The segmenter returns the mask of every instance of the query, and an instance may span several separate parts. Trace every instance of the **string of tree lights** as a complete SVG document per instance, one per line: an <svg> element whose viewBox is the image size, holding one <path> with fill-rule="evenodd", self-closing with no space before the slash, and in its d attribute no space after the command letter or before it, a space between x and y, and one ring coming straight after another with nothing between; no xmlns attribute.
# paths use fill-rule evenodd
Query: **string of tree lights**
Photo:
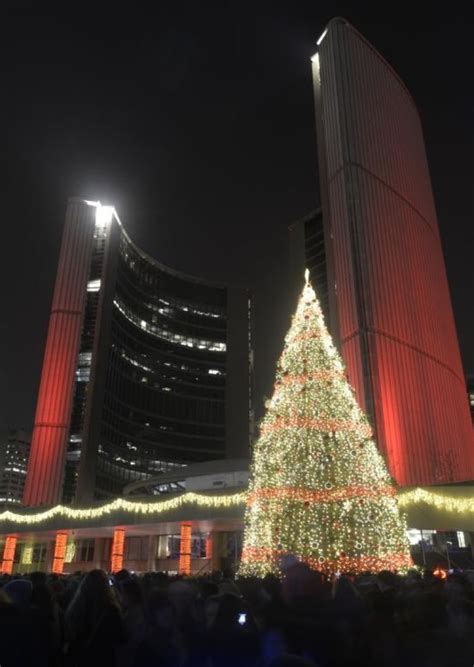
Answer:
<svg viewBox="0 0 474 667"><path fill-rule="evenodd" d="M254 449L245 520L244 546L239 574L262 576L268 573L279 574L282 558L291 554L311 567L327 573L391 570L404 570L412 564L406 533L406 518L398 511L396 489L371 434L371 429L346 378L342 361L325 326L322 312L306 270L306 281L277 368L274 392L261 426L260 436Z"/></svg>
<svg viewBox="0 0 474 667"><path fill-rule="evenodd" d="M59 517L75 521L85 521L102 517L117 511L124 511L131 514L158 515L188 505L218 509L244 505L248 500L253 501L254 497L250 494L241 491L221 496L211 496L190 492L165 500L155 500L147 502L139 501L130 501L120 498L98 507L90 508L76 508L60 505L39 512L24 514L7 510L0 513L0 523L16 523L30 525L38 524ZM418 506L423 506L452 514L460 514L465 516L474 515L474 497L455 497L434 492L421 488L406 490L398 490L397 497L399 507L406 510ZM325 492L313 492L301 489L300 494L305 495L304 500L317 498L321 501L325 494L327 499L330 495ZM351 494L350 488L332 493L333 498L342 494ZM365 488L366 494L379 493L379 491ZM360 488L353 487L352 492L360 495ZM387 491L391 496L394 491L392 487ZM269 498L274 492L271 488L268 493Z"/></svg>

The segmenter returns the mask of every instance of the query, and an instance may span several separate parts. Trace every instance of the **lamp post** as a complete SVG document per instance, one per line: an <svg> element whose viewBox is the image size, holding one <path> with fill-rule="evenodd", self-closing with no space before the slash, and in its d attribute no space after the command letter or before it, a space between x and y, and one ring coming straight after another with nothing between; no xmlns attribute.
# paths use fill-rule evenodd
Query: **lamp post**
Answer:
<svg viewBox="0 0 474 667"><path fill-rule="evenodd" d="M421 538L419 545L420 544L422 554L423 564L424 569L426 569L426 563L425 546L423 534L423 530L421 528L420 532Z"/></svg>
<svg viewBox="0 0 474 667"><path fill-rule="evenodd" d="M451 565L449 551L449 547L452 546L452 542L450 541L446 541L446 555L447 557L448 573L450 569L451 571Z"/></svg>

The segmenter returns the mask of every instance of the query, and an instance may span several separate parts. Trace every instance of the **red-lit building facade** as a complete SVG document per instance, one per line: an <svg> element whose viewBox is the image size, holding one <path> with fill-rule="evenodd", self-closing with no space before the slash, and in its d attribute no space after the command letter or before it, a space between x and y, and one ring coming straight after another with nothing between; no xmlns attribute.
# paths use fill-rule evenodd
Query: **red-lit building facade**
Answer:
<svg viewBox="0 0 474 667"><path fill-rule="evenodd" d="M314 276L315 284L322 283L330 328L339 345L359 401L372 419L381 451L385 454L392 475L400 485L425 485L474 480L474 442L463 373L420 120L412 98L397 74L363 36L341 18L332 20L318 41L318 53L312 58L322 210L297 224L291 234L304 236L306 261L313 255L312 273L322 267L321 276Z"/></svg>
<svg viewBox="0 0 474 667"><path fill-rule="evenodd" d="M114 208L74 197L68 204L40 384L23 503L30 506L92 501L120 496L125 486L193 463L248 455L251 415L250 379L251 375L250 298L247 289L212 283L165 267L136 246L128 236Z"/></svg>

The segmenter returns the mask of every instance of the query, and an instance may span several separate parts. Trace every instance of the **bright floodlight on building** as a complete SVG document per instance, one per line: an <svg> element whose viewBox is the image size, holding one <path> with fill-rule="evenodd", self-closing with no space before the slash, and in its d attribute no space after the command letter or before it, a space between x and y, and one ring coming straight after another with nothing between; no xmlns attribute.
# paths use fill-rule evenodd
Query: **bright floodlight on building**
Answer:
<svg viewBox="0 0 474 667"><path fill-rule="evenodd" d="M326 35L328 31L327 28L323 31L323 32L319 38L316 43L318 47L321 44Z"/></svg>
<svg viewBox="0 0 474 667"><path fill-rule="evenodd" d="M99 204L96 210L96 227L105 227L111 223L114 212L114 207L110 206L103 206Z"/></svg>

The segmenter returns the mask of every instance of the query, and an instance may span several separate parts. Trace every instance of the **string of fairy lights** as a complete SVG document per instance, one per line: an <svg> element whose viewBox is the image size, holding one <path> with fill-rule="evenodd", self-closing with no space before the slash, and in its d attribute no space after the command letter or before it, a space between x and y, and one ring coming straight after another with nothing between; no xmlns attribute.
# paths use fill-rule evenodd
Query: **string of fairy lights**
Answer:
<svg viewBox="0 0 474 667"><path fill-rule="evenodd" d="M398 503L400 507L406 510L418 506L424 506L438 511L456 515L460 514L465 516L474 515L474 496L468 497L446 495L418 487L407 491L399 491L398 496Z"/></svg>
<svg viewBox="0 0 474 667"><path fill-rule="evenodd" d="M172 499L143 502L130 501L120 498L100 507L79 509L58 505L41 512L24 514L7 510L0 513L0 523L23 524L31 525L44 523L57 517L75 521L85 521L104 517L120 511L124 511L131 514L156 515L176 510L182 507L194 505L201 508L224 509L235 507L243 507L248 503L250 495L243 491L223 496L211 496L194 493L186 493ZM467 518L474 515L474 496L455 496L445 495L419 487L407 490L397 490L398 506L406 511L421 507Z"/></svg>
<svg viewBox="0 0 474 667"><path fill-rule="evenodd" d="M11 523L32 525L43 523L58 517L74 521L87 521L104 517L120 511L132 514L149 515L157 515L180 509L181 507L194 505L198 507L211 509L228 508L244 505L246 501L246 494L243 490L232 494L215 496L189 492L170 499L146 502L140 501L132 501L122 498L118 498L100 507L88 508L76 508L60 505L55 506L41 512L24 514L7 510L0 514L0 523Z"/></svg>

